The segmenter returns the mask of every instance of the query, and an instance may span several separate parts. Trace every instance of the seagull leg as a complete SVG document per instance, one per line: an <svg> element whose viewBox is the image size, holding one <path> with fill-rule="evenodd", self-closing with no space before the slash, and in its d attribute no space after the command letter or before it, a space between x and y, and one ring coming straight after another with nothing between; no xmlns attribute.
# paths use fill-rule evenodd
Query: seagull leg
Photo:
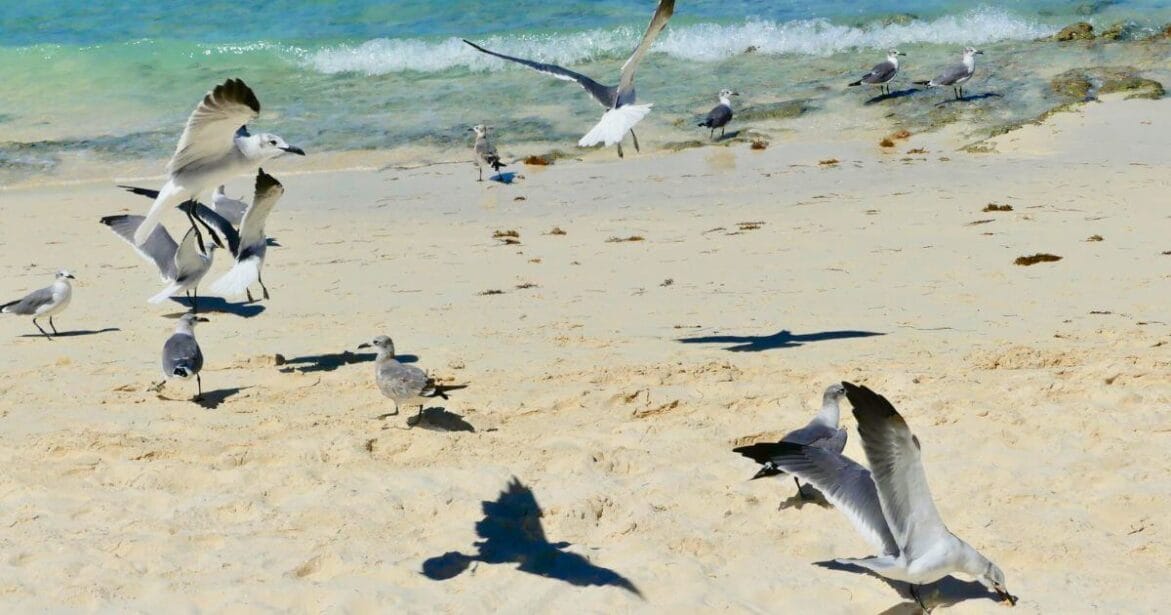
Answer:
<svg viewBox="0 0 1171 615"><path fill-rule="evenodd" d="M254 302L253 296L251 294L250 289L246 289L247 300L249 304L250 303Z"/></svg>
<svg viewBox="0 0 1171 615"><path fill-rule="evenodd" d="M925 612L929 612L929 610L922 600L918 592L918 586L913 584L909 584L910 592L918 604Z"/></svg>
<svg viewBox="0 0 1171 615"><path fill-rule="evenodd" d="M51 336L37 323L36 318L33 318L33 323L44 336L49 339L52 340L52 336Z"/></svg>
<svg viewBox="0 0 1171 615"><path fill-rule="evenodd" d="M721 127L721 137L722 139L725 135L725 131L726 129L725 127Z"/></svg>
<svg viewBox="0 0 1171 615"><path fill-rule="evenodd" d="M476 181L480 182L484 181L483 180L482 174L483 175L482 167L478 167L479 175L479 179Z"/></svg>
<svg viewBox="0 0 1171 615"><path fill-rule="evenodd" d="M622 147L621 143L617 143L617 149L618 155L620 158L624 158L623 150Z"/></svg>
<svg viewBox="0 0 1171 615"><path fill-rule="evenodd" d="M709 139L715 140L714 139L714 126L710 128L709 135Z"/></svg>
<svg viewBox="0 0 1171 615"><path fill-rule="evenodd" d="M631 134L634 146L635 146L636 152L640 152L640 149L637 137L633 129L630 129L630 134Z"/></svg>
<svg viewBox="0 0 1171 615"><path fill-rule="evenodd" d="M197 286L192 289L192 313L198 313L198 288Z"/></svg>
<svg viewBox="0 0 1171 615"><path fill-rule="evenodd" d="M270 298L268 290L263 282L261 274L258 271L258 283L261 285L263 294L263 299L267 300Z"/></svg>
<svg viewBox="0 0 1171 615"><path fill-rule="evenodd" d="M798 479L794 476L794 480L797 486L798 494L802 500L809 500L812 498L807 495Z"/></svg>
<svg viewBox="0 0 1171 615"><path fill-rule="evenodd" d="M49 319L49 323L54 335L58 335L58 332L55 327L52 316L50 316Z"/></svg>
<svg viewBox="0 0 1171 615"><path fill-rule="evenodd" d="M201 379L199 373L195 374L197 383L197 394L193 401L199 401L203 399L201 384Z"/></svg>

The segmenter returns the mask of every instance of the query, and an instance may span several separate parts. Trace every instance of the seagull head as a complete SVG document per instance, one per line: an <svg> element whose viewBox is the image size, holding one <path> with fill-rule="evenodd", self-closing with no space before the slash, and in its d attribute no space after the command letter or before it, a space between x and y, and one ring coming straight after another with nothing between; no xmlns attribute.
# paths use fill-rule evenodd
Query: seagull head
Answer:
<svg viewBox="0 0 1171 615"><path fill-rule="evenodd" d="M995 592L1000 599L1009 603L1010 606L1016 606L1017 598L1008 592L1005 585L1005 578L1003 573L1000 568L990 561L988 561L987 566L983 574L977 576L977 580L988 589Z"/></svg>
<svg viewBox="0 0 1171 615"><path fill-rule="evenodd" d="M722 89L717 96L721 99L727 99L733 96L739 96L739 93L730 89Z"/></svg>
<svg viewBox="0 0 1171 615"><path fill-rule="evenodd" d="M180 322L190 327L194 327L195 323L203 323L208 322L207 318L200 316L193 312L188 312L179 317Z"/></svg>
<svg viewBox="0 0 1171 615"><path fill-rule="evenodd" d="M55 274L55 278L59 280L70 279L76 279L72 273L65 269L61 269Z"/></svg>
<svg viewBox="0 0 1171 615"><path fill-rule="evenodd" d="M906 54L895 49L889 49L888 52L888 58L896 58L899 56L905 56Z"/></svg>
<svg viewBox="0 0 1171 615"><path fill-rule="evenodd" d="M837 401L846 397L846 390L843 384L839 382L831 385L826 389L823 395L823 401Z"/></svg>
<svg viewBox="0 0 1171 615"><path fill-rule="evenodd" d="M268 133L237 137L237 143L248 158L255 161L262 161L278 157L287 154L305 155L304 150L298 147L292 146L279 136Z"/></svg>
<svg viewBox="0 0 1171 615"><path fill-rule="evenodd" d="M470 131L474 132L477 137L485 137L489 129L488 125L479 124L467 129Z"/></svg>
<svg viewBox="0 0 1171 615"><path fill-rule="evenodd" d="M392 340L389 336L381 335L374 338L371 342L359 344L358 348L368 348L372 347L377 348L380 352L380 354L386 354L393 357L394 355L394 345Z"/></svg>
<svg viewBox="0 0 1171 615"><path fill-rule="evenodd" d="M981 50L979 50L972 47L966 47L963 52L963 56L966 58L972 57L975 55L982 55L985 53Z"/></svg>

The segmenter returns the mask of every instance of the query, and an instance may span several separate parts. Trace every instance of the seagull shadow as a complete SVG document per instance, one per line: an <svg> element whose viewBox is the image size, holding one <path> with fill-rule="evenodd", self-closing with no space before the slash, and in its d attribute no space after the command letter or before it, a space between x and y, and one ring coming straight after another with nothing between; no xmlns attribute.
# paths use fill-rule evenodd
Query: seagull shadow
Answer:
<svg viewBox="0 0 1171 615"><path fill-rule="evenodd" d="M800 510L807 505L814 505L824 509L832 508L832 504L828 502L820 491L810 485L802 485L801 492L795 493L787 499L781 501L778 510L787 510L791 509Z"/></svg>
<svg viewBox="0 0 1171 615"><path fill-rule="evenodd" d="M110 332L117 332L122 330L116 327L109 327L98 330L85 330L63 331L52 335L53 338L64 337L80 337L100 334ZM44 338L43 334L38 333L36 334L25 334L18 336L22 338Z"/></svg>
<svg viewBox="0 0 1171 615"><path fill-rule="evenodd" d="M472 562L491 564L515 563L519 571L565 582L575 586L611 586L624 589L640 597L641 593L631 581L612 570L594 565L584 556L563 550L571 544L566 542L550 543L546 538L541 522L542 512L531 490L513 476L508 486L495 500L482 502L484 518L475 524L475 532L482 540L474 542L475 554L470 555L454 551L427 559L422 565L422 574L432 580L439 581L450 579L466 571Z"/></svg>
<svg viewBox="0 0 1171 615"><path fill-rule="evenodd" d="M990 591L977 581L963 581L951 576L946 576L938 581L920 586L918 592L930 610L940 606L949 607L967 600L986 599L999 603L1001 599L994 592ZM890 614L913 613L918 614L924 612L910 592L910 584L903 582L890 580L860 566L829 560L815 563L813 565L832 570L866 575L881 580L897 592L900 597L909 600L893 606L882 612Z"/></svg>
<svg viewBox="0 0 1171 615"><path fill-rule="evenodd" d="M908 88L901 90L894 91L887 93L877 95L863 102L864 105L871 105L880 103L885 101L913 95L921 91L921 90L914 88Z"/></svg>
<svg viewBox="0 0 1171 615"><path fill-rule="evenodd" d="M247 318L255 317L265 311L265 306L254 303L231 303L220 297L206 297L200 296L197 305L200 314L217 313L225 313ZM190 310L195 303L187 297L171 297L172 301L176 302ZM177 318L184 313L179 313L174 315L166 315L170 318Z"/></svg>
<svg viewBox="0 0 1171 615"><path fill-rule="evenodd" d="M766 350L797 347L810 342L877 336L885 335L884 333L854 330L828 331L804 334L794 334L788 330L782 330L774 334L763 336L744 336L722 335L679 338L675 341L686 344L733 344L724 349L733 352L758 352Z"/></svg>
<svg viewBox="0 0 1171 615"><path fill-rule="evenodd" d="M957 98L950 98L937 103L934 105L938 107L946 105L963 102L972 102L992 98L1003 98L1002 94L994 92L985 92L985 93Z"/></svg>
<svg viewBox="0 0 1171 615"><path fill-rule="evenodd" d="M718 143L729 140L732 140L740 136L744 129L738 129L715 137L712 141L714 143Z"/></svg>
<svg viewBox="0 0 1171 615"><path fill-rule="evenodd" d="M407 427L424 429L433 431L454 432L475 432L474 426L464 420L463 416L438 407L424 408L422 414L407 418Z"/></svg>
<svg viewBox="0 0 1171 615"><path fill-rule="evenodd" d="M216 409L228 399L248 387L235 387L203 392L201 396L193 400L200 406L206 409Z"/></svg>
<svg viewBox="0 0 1171 615"><path fill-rule="evenodd" d="M285 366L280 368L281 373L291 373L296 372L305 373L334 371L345 365L373 362L378 356L374 353L360 353L347 350L339 353L329 353L296 357L285 360ZM396 354L395 358L401 363L414 363L418 361L418 356L408 354L402 355Z"/></svg>

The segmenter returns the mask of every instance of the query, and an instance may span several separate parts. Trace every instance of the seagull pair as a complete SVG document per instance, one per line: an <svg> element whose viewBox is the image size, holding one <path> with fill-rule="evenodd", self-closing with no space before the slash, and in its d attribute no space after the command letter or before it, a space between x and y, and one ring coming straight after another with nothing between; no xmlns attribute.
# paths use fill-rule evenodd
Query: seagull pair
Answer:
<svg viewBox="0 0 1171 615"><path fill-rule="evenodd" d="M851 404L870 469L865 468L831 448L798 444L793 442L761 443L738 448L734 451L809 482L819 489L831 503L849 519L861 535L880 551L881 555L860 559L838 559L839 563L856 565L889 579L908 583L913 597L926 609L917 591L919 585L933 582L954 573L974 578L1011 605L1017 599L1006 591L1004 573L995 564L949 530L941 519L933 501L922 465L919 440L912 434L906 422L887 399L867 388L844 382L842 386Z"/></svg>
<svg viewBox="0 0 1171 615"><path fill-rule="evenodd" d="M913 81L917 85L923 85L930 88L951 86L957 100L963 97L963 85L974 75L975 61L975 55L983 55L983 51L968 47L963 50L961 62L948 68L931 80L919 81ZM894 49L890 49L886 60L876 65L867 73L859 79L848 84L848 86L869 85L878 86L882 94L890 94L889 84L898 72L899 68L899 57L907 55Z"/></svg>
<svg viewBox="0 0 1171 615"><path fill-rule="evenodd" d="M0 313L32 316L33 325L48 339L52 340L52 336L48 333L36 322L39 317L48 317L51 330L54 335L58 334L52 319L54 315L61 313L71 302L72 289L70 281L76 278L68 270L60 270L55 275L55 280L53 284L47 287L36 290L28 294L23 298L0 305Z"/></svg>
<svg viewBox="0 0 1171 615"><path fill-rule="evenodd" d="M212 260L211 253L217 245L223 246L221 236L236 261L231 270L211 285L212 292L226 296L247 295L249 301L254 301L249 287L259 282L265 299L269 299L269 292L263 282L261 272L268 244L265 228L266 219L284 192L282 184L260 168L257 173L252 204L245 206L242 202L222 196L213 200L214 208L194 201L186 201L179 206L192 220L198 220L209 232L215 243L206 245L206 253L200 251L196 237L197 232L193 226L177 247L164 227L158 226L143 244L135 244L133 237L143 222L143 217L125 215L104 217L101 221L134 247L141 256L155 263L168 287L151 299L151 303L158 303L173 295L191 290L197 299L197 285L210 268ZM136 194L156 198L159 192L142 188L121 186ZM240 228L234 228L232 220L237 220ZM216 191L222 195L222 187Z"/></svg>
<svg viewBox="0 0 1171 615"><path fill-rule="evenodd" d="M631 135L635 149L639 150L638 141L633 129L651 110L652 104L635 105L634 77L637 67L674 12L675 0L661 0L640 42L623 65L617 87L604 85L580 73L558 66L510 56L488 50L465 39L465 43L483 53L520 64L562 80L577 82L596 101L607 109L601 119L577 144L583 148L603 143L607 146L616 145L619 157L623 156L621 142L627 133Z"/></svg>

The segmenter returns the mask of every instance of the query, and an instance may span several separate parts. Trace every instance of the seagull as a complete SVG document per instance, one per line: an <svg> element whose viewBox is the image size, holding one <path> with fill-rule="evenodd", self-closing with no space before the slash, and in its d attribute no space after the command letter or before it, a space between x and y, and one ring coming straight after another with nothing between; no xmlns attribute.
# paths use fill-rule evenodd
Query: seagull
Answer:
<svg viewBox="0 0 1171 615"><path fill-rule="evenodd" d="M61 313L70 304L72 289L69 281L76 278L67 270L61 269L55 275L55 282L51 285L32 292L21 299L0 305L0 313L9 313L19 315L31 315L33 324L47 339L53 339L37 322L37 318L47 316L54 335L58 334L52 319L54 315Z"/></svg>
<svg viewBox="0 0 1171 615"><path fill-rule="evenodd" d="M163 225L157 226L143 243L134 243L134 234L146 218L135 215L114 215L101 218L100 222L108 227L119 237L131 245L139 255L156 266L163 282L169 285L147 301L153 304L158 304L175 295L185 293L191 300L192 311L197 311L198 285L212 266L215 244L208 244L202 252L198 245L195 228L189 229L178 245Z"/></svg>
<svg viewBox="0 0 1171 615"><path fill-rule="evenodd" d="M730 98L732 96L739 96L738 92L727 89L724 89L719 92L718 96L720 103L709 112L704 120L696 125L710 128L709 138L714 137L714 128L721 128L721 138L724 134L725 126L732 120L733 114Z"/></svg>
<svg viewBox="0 0 1171 615"><path fill-rule="evenodd" d="M583 148L602 143L606 145L616 145L619 157L623 156L621 142L628 131L632 137L636 151L640 149L633 127L650 112L651 104L635 105L634 75L637 67L673 13L675 0L661 0L640 42L631 55L622 66L619 84L615 86L604 85L584 75L562 67L509 56L488 50L464 39L465 43L483 53L521 64L562 80L575 81L592 97L607 110L599 121L577 144Z"/></svg>
<svg viewBox="0 0 1171 615"><path fill-rule="evenodd" d="M755 444L750 456L762 462L768 462L815 485L837 509L847 516L858 532L883 554L861 559L836 559L838 563L860 566L888 579L909 583L912 596L926 610L917 587L955 573L974 578L1012 606L1018 600L1007 591L1002 570L945 526L934 504L922 465L920 444L903 418L887 399L869 389L846 382L844 386L858 424L863 448L870 466L870 471L841 454L820 448L789 443Z"/></svg>
<svg viewBox="0 0 1171 615"><path fill-rule="evenodd" d="M840 415L839 401L846 395L845 387L840 383L836 383L826 388L823 394L822 406L818 413L806 426L788 433L778 442L817 447L840 455L846 445L848 433L844 427L839 427ZM782 476L787 473L765 458L760 469L751 479L755 479L776 476ZM734 451L751 458L756 459L757 444L734 449ZM799 496L804 499L806 495L798 478L795 474L794 479L797 486Z"/></svg>
<svg viewBox="0 0 1171 615"><path fill-rule="evenodd" d="M487 135L488 131L492 127L484 125L476 125L468 130L475 133L476 137L474 145L474 161L479 171L479 181L483 182L482 173L483 166L489 166L499 173L501 167L508 166L500 162L500 158L494 145L489 142Z"/></svg>
<svg viewBox="0 0 1171 615"><path fill-rule="evenodd" d="M228 235L229 246L236 261L231 269L212 284L211 291L227 296L247 295L249 302L253 301L249 287L254 283L260 283L264 299L271 297L263 282L261 270L265 259L268 243L264 227L268 216L284 192L284 186L272 176L259 169L257 174L252 204L244 212L238 235L232 238L235 233L229 224L220 227L221 231Z"/></svg>
<svg viewBox="0 0 1171 615"><path fill-rule="evenodd" d="M153 387L156 392L161 391L169 379L174 378L189 380L194 376L197 386L197 393L192 401L199 401L202 397L200 373L203 365L203 355L194 335L194 325L199 322L209 322L206 318L200 317L190 312L181 316L173 333L164 344L162 355L162 368L165 379Z"/></svg>
<svg viewBox="0 0 1171 615"><path fill-rule="evenodd" d="M395 403L395 411L391 414L398 414L400 405L419 405L419 410L416 419L420 418L427 400L437 397L447 400L446 391L462 389L465 385L440 385L423 370L415 366L402 364L396 359L393 341L390 337L382 335L375 338L372 342L360 344L358 348L376 348L378 352L375 361L375 378L377 386L383 395Z"/></svg>
<svg viewBox="0 0 1171 615"><path fill-rule="evenodd" d="M176 150L167 166L167 182L162 188L134 236L134 243L144 243L157 225L166 208L183 200L194 200L205 190L239 174L250 172L267 160L289 153L306 155L301 148L291 146L278 136L266 133L251 135L245 125L259 116L260 104L253 92L241 79L229 79L205 95L189 118Z"/></svg>
<svg viewBox="0 0 1171 615"><path fill-rule="evenodd" d="M877 64L866 74L858 80L848 84L849 87L865 84L870 85L876 85L880 87L880 93L885 94L890 94L889 83L895 76L899 69L899 56L905 56L906 54L894 49L888 50L888 55L886 60Z"/></svg>
<svg viewBox="0 0 1171 615"><path fill-rule="evenodd" d="M974 75L975 61L974 55L983 55L983 51L968 47L963 50L962 63L949 67L937 76L929 81L915 81L914 84L927 86L928 88L952 86L956 101L963 97L963 85Z"/></svg>

